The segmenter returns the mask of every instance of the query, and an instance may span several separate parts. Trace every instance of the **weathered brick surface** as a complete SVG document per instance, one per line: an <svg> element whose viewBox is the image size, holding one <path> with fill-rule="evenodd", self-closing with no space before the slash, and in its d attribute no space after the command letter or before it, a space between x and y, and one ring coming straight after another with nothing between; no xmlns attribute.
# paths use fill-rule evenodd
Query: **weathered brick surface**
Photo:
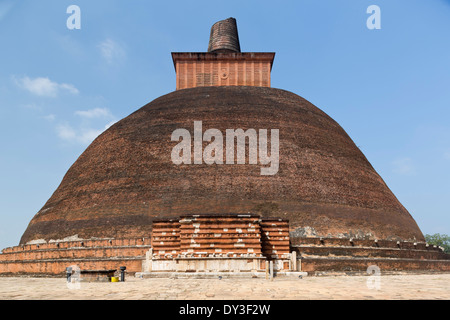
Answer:
<svg viewBox="0 0 450 320"><path fill-rule="evenodd" d="M67 267L72 266L77 266L83 270L118 270L122 266L126 266L129 273L133 273L142 271L142 263L143 259L138 257L133 258L101 259L66 259L44 260L15 261L7 262L0 262L0 274L5 275L31 274L38 275L64 275Z"/></svg>
<svg viewBox="0 0 450 320"><path fill-rule="evenodd" d="M333 257L337 257L341 256L346 257L390 258L397 259L407 259L430 260L450 260L450 256L441 251L432 251L408 249L379 248L359 247L328 247L324 246L320 247L314 246L297 246L292 248L292 250L297 252L299 256L312 256Z"/></svg>
<svg viewBox="0 0 450 320"><path fill-rule="evenodd" d="M260 216L252 214L231 214L223 215L204 214L200 215L182 215L179 220L171 219L156 221L153 227L153 254L163 259L178 255L203 256L213 254L218 254L222 256L235 255L249 255L263 256L271 259L280 257L290 253L289 240L289 221L285 219L273 218L266 218L262 220Z"/></svg>
<svg viewBox="0 0 450 320"><path fill-rule="evenodd" d="M196 255L201 252L208 254L226 254L230 253L237 254L261 254L261 247L259 221L259 216L250 215L239 215L241 216L231 215L228 216L224 215L219 216L211 215L189 215L181 216L180 224L181 250L182 254L192 254Z"/></svg>
<svg viewBox="0 0 450 320"><path fill-rule="evenodd" d="M298 228L310 227L318 237L359 234L376 239L400 239L424 242L424 238L415 221L392 193L361 152L340 126L323 112L307 101L292 93L278 89L255 87L201 87L176 91L157 99L109 128L92 143L69 170L57 190L30 223L21 240L22 244L35 239L60 239L78 234L80 238L131 238L148 237L151 233L153 220L179 216L183 214L222 213L244 213L253 212L265 217L279 216L289 220L291 233ZM170 141L174 129L185 128L193 134L193 122L202 120L204 130L214 128L224 133L229 129L280 129L280 167L276 176L261 176L261 165L174 165L171 159L172 148L178 143Z"/></svg>
<svg viewBox="0 0 450 320"><path fill-rule="evenodd" d="M260 221L261 229L262 251L265 257L279 257L285 254L290 254L289 227L289 221L284 219L271 218L267 218Z"/></svg>
<svg viewBox="0 0 450 320"><path fill-rule="evenodd" d="M76 265L82 269L89 270L102 270L117 269L121 266L126 266L129 273L138 272L142 271L142 262L145 258L146 253L151 247L149 238L141 238L137 239L121 239L99 240L89 240L31 245L20 246L4 249L0 255L0 274L63 274L66 267Z"/></svg>
<svg viewBox="0 0 450 320"><path fill-rule="evenodd" d="M180 253L180 226L179 219L167 219L161 220L154 221L153 225L152 240L152 246L154 254L159 254L163 255L168 254L175 255Z"/></svg>
<svg viewBox="0 0 450 320"><path fill-rule="evenodd" d="M184 215L176 220L171 219L156 221L153 227L153 235L152 240L153 254L163 259L178 255L187 255L197 257L215 254L222 255L233 254L240 255L242 254L261 255L260 217L256 215L246 214L247 215L225 214L204 214L200 215Z"/></svg>
<svg viewBox="0 0 450 320"><path fill-rule="evenodd" d="M119 239L97 240L70 241L66 241L29 245L22 245L3 249L2 252L7 253L29 251L33 250L60 249L91 247L106 247L141 246L146 246L151 245L151 238L140 238L138 239Z"/></svg>
<svg viewBox="0 0 450 320"><path fill-rule="evenodd" d="M174 64L176 71L176 86L177 90L197 87L216 86L246 86L267 87L271 87L271 70L275 54L273 53L172 53Z"/></svg>
<svg viewBox="0 0 450 320"><path fill-rule="evenodd" d="M309 246L307 245L316 246L330 247L349 246L364 247L385 248L408 249L423 250L430 251L439 252L441 251L438 247L422 242L394 241L390 240L364 240L358 239L338 238L308 237L310 238L302 237L291 237L291 245L295 247L296 246Z"/></svg>
<svg viewBox="0 0 450 320"><path fill-rule="evenodd" d="M228 19L220 21L214 24L211 29L210 39L208 47L208 52L221 52L225 51L241 52L236 19L232 18L228 18Z"/></svg>
<svg viewBox="0 0 450 320"><path fill-rule="evenodd" d="M70 259L93 258L129 257L145 257L145 253L150 249L149 245L144 247L114 247L110 248L104 247L82 248L60 249L35 250L11 253L0 254L0 261L37 260L60 259Z"/></svg>
<svg viewBox="0 0 450 320"><path fill-rule="evenodd" d="M152 235L153 252L165 260L165 253L176 254L168 251L174 247L158 245L164 233L173 232L177 235L176 246L176 253L195 256L216 253L219 247L224 257L227 253L248 255L250 247L256 255L262 254L269 259L295 250L302 263L303 271L314 272L329 271L363 271L370 265L377 265L385 271L408 270L449 271L450 255L444 253L441 249L421 243L401 242L400 248L397 241L377 241L330 238L291 238L291 247L286 247L285 236L288 232L288 221L281 219L266 219L262 222L257 216L241 217L242 221L236 220L236 216L228 215L222 217L207 215L194 218L184 215L184 223L179 224L180 218L155 221L155 235ZM74 265L86 270L107 270L125 266L129 272L139 272L146 253L151 247L149 238L142 239L120 239L64 242L22 246L4 249L0 257L0 274L63 274L66 267ZM237 249L234 244L245 244ZM274 256L274 245L277 250ZM210 248L214 243L214 249Z"/></svg>
<svg viewBox="0 0 450 320"><path fill-rule="evenodd" d="M303 258L301 263L302 267L302 271L308 272L312 274L316 272L352 272L356 271L361 272L366 272L367 268L374 265L381 269L381 273L388 271L418 271L423 270L432 271L450 271L450 260L426 260L404 259L374 259L352 258L339 259L337 258L308 258Z"/></svg>
<svg viewBox="0 0 450 320"><path fill-rule="evenodd" d="M424 238L415 221L393 194L343 129L325 113L304 99L290 92L270 88L270 75L275 53L241 53L235 19L228 19L213 25L208 53L171 53L177 75L177 91L159 98L109 128L92 143L69 170L57 190L31 221L20 242L24 244L32 240L56 240L77 235L81 238L131 238L135 239L51 243L40 245L28 245L5 249L0 257L0 272L60 272L67 261L83 261L86 267L110 267L122 258L137 264L146 246L151 243L157 252L183 253L192 251L215 252L219 249L227 252L277 254L289 252L289 231L291 244L300 254L302 245L324 246L332 249L314 248L303 249L303 254L330 255L333 247L336 255L376 255L376 251L362 248L352 250L341 246L360 246L393 249L378 251L379 256L395 256L395 249L402 250L399 256L429 259L439 256L438 249L423 245ZM203 121L204 130L213 128L225 133L227 129L280 129L279 172L274 176L261 176L260 165L174 165L171 160L172 148L178 143L170 141L173 130L187 128L193 137L193 121ZM228 229L242 229L245 219L216 221L210 217L199 218L201 229L192 223L164 226L161 219L205 212L222 214L255 212L263 217L281 216L285 220L253 226L243 233L223 231L224 222ZM426 263L420 259L412 268L426 267ZM313 233L313 240L303 237ZM262 244L256 240L263 234Z"/></svg>
<svg viewBox="0 0 450 320"><path fill-rule="evenodd" d="M343 239L333 238L291 238L291 250L295 251L301 260L302 271L314 273L317 272L340 272L361 271L365 272L368 267L372 265L376 265L383 271L450 271L450 255L445 253L439 248L433 246L429 246L425 243L409 242L403 242L384 240L383 241Z"/></svg>

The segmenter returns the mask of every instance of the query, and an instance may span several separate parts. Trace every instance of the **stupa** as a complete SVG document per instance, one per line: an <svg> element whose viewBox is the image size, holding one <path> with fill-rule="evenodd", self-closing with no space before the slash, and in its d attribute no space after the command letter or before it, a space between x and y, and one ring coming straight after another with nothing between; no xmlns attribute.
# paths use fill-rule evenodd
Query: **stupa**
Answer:
<svg viewBox="0 0 450 320"><path fill-rule="evenodd" d="M165 236L164 221L175 231L182 216L211 217L217 216L238 219L249 214L256 219L288 222L287 236L291 247L286 252L296 251L298 256L311 261L311 270L364 269L370 261L360 261L354 256L410 259L392 267L392 261L383 262L387 268L407 269L448 268L449 264L438 264L436 260L449 259L440 250L426 245L424 237L415 220L394 195L360 150L340 125L324 112L300 96L284 90L271 88L271 71L275 56L274 52L241 52L236 20L230 17L213 25L207 52L177 52L172 54L176 75L176 91L158 98L115 124L99 136L69 169L58 188L32 220L20 240L21 247L41 245L29 249L37 250L70 240L102 246L118 239L143 239L132 243L144 246L137 254L141 259L150 246L154 223L163 224L159 237ZM210 128L224 133L231 129L240 129L244 132L276 129L279 133L279 162L275 175L261 175L261 163L250 163L251 139L246 140L246 163L227 164L224 153L223 163L195 163L193 154L191 163L175 164L172 158L173 148L180 142L173 139L173 132L183 128L195 137L195 122L202 122L201 136ZM347 260L319 262L325 257L340 251ZM204 139L199 146L205 148L211 142ZM6 252L17 252L21 249L12 249Z"/></svg>

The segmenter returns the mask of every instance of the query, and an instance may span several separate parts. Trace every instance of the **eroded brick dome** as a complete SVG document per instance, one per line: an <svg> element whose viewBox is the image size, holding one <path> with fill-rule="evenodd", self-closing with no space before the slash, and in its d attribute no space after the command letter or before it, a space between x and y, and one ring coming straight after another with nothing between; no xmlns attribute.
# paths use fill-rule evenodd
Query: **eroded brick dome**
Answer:
<svg viewBox="0 0 450 320"><path fill-rule="evenodd" d="M75 235L82 238L150 237L153 219L190 214L215 213L252 213L289 219L292 237L311 235L365 238L416 240L423 241L423 236L415 221L393 194L343 129L325 113L298 95L279 89L256 87L204 87L176 91L155 100L109 128L92 143L68 171L59 187L30 223L22 238L21 243L39 239L61 239ZM178 143L170 141L173 130L186 127L192 134L194 121L203 121L203 129L216 128L224 132L228 129L279 129L280 144L279 171L275 176L261 176L259 165L174 165L171 159L172 148Z"/></svg>

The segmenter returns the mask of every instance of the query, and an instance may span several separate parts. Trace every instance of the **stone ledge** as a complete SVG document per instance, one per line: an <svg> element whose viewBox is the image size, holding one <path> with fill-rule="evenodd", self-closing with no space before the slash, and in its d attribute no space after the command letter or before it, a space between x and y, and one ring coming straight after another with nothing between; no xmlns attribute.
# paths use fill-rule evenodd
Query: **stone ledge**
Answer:
<svg viewBox="0 0 450 320"><path fill-rule="evenodd" d="M375 265L380 268L381 272L390 271L450 271L450 260L430 260L408 259L402 259L370 258L337 257L336 257L301 257L301 269L308 272L351 272L365 272L370 265Z"/></svg>
<svg viewBox="0 0 450 320"><path fill-rule="evenodd" d="M94 258L84 258L76 259L78 258L70 259L65 258L63 259L54 259L32 260L22 260L0 261L0 264L17 263L46 263L59 262L57 263L64 262L72 263L79 262L104 261L131 261L138 260L140 261L145 260L145 256L135 256L133 257L114 257L98 258L92 257Z"/></svg>
<svg viewBox="0 0 450 320"><path fill-rule="evenodd" d="M356 250L360 249L371 250L383 250L404 251L408 251L434 253L445 253L441 249L437 248L430 247L430 249L419 249L409 248L387 247L362 246L330 245L331 246L326 245L312 244L295 244L289 246L293 249L298 248L329 248L330 250L335 249L349 249Z"/></svg>
<svg viewBox="0 0 450 320"><path fill-rule="evenodd" d="M373 260L377 261L398 262L418 262L429 263L427 262L436 263L446 263L450 264L450 260L424 259L402 258L397 258L375 257L363 257L343 256L339 257L339 256L326 257L320 256L309 255L298 258L303 261L314 260L319 260L350 261L358 262L361 261L369 261Z"/></svg>
<svg viewBox="0 0 450 320"><path fill-rule="evenodd" d="M160 278L183 279L217 279L222 276L222 279L239 278L250 279L248 278L266 279L266 272L166 272L162 272L137 272L134 277L141 278ZM276 272L274 277L289 278L297 278L309 276L307 272Z"/></svg>
<svg viewBox="0 0 450 320"><path fill-rule="evenodd" d="M98 247L80 246L66 247L58 248L45 248L39 249L41 248L31 249L22 249L22 247L13 247L16 248L21 248L16 251L10 251L4 252L0 251L0 255L8 255L20 253L32 253L36 252L59 251L82 250L88 250L111 249L116 249L139 248L150 248L153 246L149 245L130 245L128 246L96 246ZM10 249L12 248L7 248L3 250Z"/></svg>

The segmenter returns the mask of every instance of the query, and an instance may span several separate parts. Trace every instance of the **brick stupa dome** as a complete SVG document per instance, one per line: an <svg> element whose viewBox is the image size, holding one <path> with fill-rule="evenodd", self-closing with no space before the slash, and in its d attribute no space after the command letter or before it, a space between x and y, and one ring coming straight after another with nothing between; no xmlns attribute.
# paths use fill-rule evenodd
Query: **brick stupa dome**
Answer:
<svg viewBox="0 0 450 320"><path fill-rule="evenodd" d="M425 241L415 221L394 195L344 130L324 112L296 94L279 89L247 86L209 86L178 90L155 100L109 128L93 142L68 171L59 187L30 223L20 242L42 239L61 239L76 235L80 238L93 238L148 237L151 233L153 219L188 214L219 213L257 213L264 217L274 216L290 219L291 237L322 236L412 240ZM276 128L280 130L280 162L278 174L271 176L261 176L259 165L175 165L171 160L172 148L178 143L170 141L173 130L186 127L193 135L193 123L199 120L203 121L203 129L216 128L224 132L228 129L265 129Z"/></svg>

